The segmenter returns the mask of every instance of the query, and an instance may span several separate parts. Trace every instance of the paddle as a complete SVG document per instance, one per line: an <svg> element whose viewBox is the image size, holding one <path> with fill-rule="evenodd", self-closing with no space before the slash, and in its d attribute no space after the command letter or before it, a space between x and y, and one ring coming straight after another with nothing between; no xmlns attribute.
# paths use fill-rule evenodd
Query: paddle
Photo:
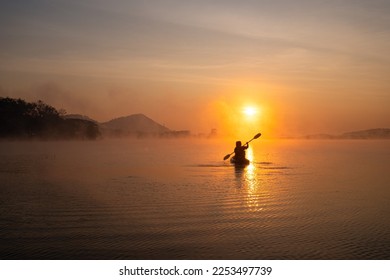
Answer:
<svg viewBox="0 0 390 280"><path fill-rule="evenodd" d="M246 143L245 145L251 142L251 141L256 139L260 137L261 135L261 133L259 133L255 135L252 139L247 142ZM227 160L233 153L234 155L234 150L232 153L228 154L224 157L224 160Z"/></svg>

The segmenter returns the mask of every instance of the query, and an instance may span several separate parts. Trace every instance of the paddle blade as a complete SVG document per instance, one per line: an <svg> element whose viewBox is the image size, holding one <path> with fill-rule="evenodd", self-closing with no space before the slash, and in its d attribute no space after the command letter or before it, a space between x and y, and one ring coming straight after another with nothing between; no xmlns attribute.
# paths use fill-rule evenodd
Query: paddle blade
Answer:
<svg viewBox="0 0 390 280"><path fill-rule="evenodd" d="M227 154L224 158L224 160L227 160L230 156L232 154Z"/></svg>
<svg viewBox="0 0 390 280"><path fill-rule="evenodd" d="M256 139L260 137L261 135L261 133L259 133L255 135L253 139Z"/></svg>

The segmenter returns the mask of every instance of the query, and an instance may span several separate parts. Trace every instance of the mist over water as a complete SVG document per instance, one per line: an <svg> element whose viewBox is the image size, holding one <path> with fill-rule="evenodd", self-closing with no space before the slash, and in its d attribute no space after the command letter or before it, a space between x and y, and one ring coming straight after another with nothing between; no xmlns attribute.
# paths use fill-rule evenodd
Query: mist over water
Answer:
<svg viewBox="0 0 390 280"><path fill-rule="evenodd" d="M52 142L0 142L0 259L390 259L390 243L390 177L388 171L390 164L390 141L362 141L358 140L310 141L287 140L273 141L260 139L252 142L247 154L253 163L244 168L236 168L222 158L233 150L234 142L215 140L120 140Z"/></svg>

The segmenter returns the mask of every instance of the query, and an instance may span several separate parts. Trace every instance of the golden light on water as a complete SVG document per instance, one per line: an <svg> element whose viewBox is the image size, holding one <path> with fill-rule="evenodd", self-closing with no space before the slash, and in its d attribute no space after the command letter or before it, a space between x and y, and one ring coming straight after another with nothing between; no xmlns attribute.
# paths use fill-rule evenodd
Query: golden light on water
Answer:
<svg viewBox="0 0 390 280"><path fill-rule="evenodd" d="M247 150L246 157L250 160L250 164L245 168L244 175L244 179L249 193L253 193L256 192L257 184L256 185L257 179L256 168L254 164L254 159L253 150L252 148L248 148Z"/></svg>
<svg viewBox="0 0 390 280"><path fill-rule="evenodd" d="M236 172L241 186L245 194L244 198L243 203L245 203L247 209L251 212L255 212L264 211L267 204L269 200L274 194L271 190L267 181L260 179L261 174L259 168L258 163L256 163L256 158L254 150L250 146L246 152L246 158L250 160L250 164L243 168L239 168Z"/></svg>
<svg viewBox="0 0 390 280"><path fill-rule="evenodd" d="M253 150L250 146L246 151L246 158L251 162L249 166L247 167L254 167L254 155Z"/></svg>
<svg viewBox="0 0 390 280"><path fill-rule="evenodd" d="M247 166L246 167L244 171L244 179L243 177L247 190L247 197L246 202L248 206L248 208L252 211L259 211L263 210L262 206L260 203L258 195L259 189L258 180L258 176L255 164L254 163L255 159L254 155L253 150L252 148L248 148L246 155L246 156L250 161L251 163Z"/></svg>

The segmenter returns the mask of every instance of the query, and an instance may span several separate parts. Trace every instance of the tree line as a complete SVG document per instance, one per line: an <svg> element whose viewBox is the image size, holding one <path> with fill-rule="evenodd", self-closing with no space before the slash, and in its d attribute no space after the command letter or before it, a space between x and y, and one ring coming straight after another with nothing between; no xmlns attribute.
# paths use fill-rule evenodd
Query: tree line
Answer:
<svg viewBox="0 0 390 280"><path fill-rule="evenodd" d="M64 110L59 111L53 107L41 101L33 102L27 102L21 99L6 98L0 97L0 138L19 139L97 139L100 135L99 125L94 122L80 119L66 119Z"/></svg>

